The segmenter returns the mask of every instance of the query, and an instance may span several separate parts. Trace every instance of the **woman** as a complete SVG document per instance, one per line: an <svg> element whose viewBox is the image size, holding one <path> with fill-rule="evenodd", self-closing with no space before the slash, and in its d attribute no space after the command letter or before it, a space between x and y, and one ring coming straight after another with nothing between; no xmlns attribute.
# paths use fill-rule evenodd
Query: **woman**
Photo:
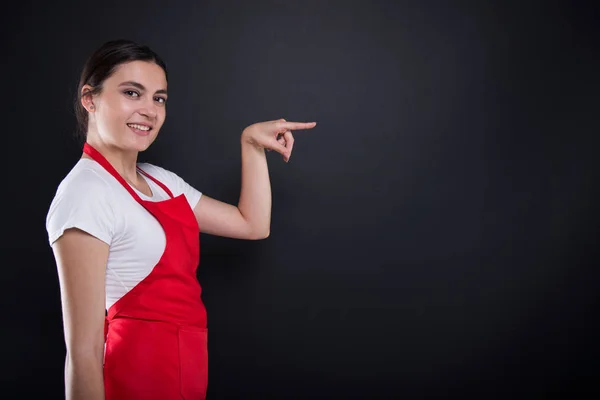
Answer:
<svg viewBox="0 0 600 400"><path fill-rule="evenodd" d="M199 260L199 232L240 239L258 240L269 236L271 195L265 149L279 151L287 163L291 154L294 141L291 130L312 128L317 124L287 122L283 119L249 125L241 134L242 162L242 189L237 207L206 196L172 172L155 165L137 162L138 153L147 149L155 140L166 117L167 87L167 69L160 57L147 47L125 40L106 42L88 60L82 72L77 93L76 114L85 140L82 156L60 184L47 215L47 229L59 276L66 347L65 382L67 399L204 399L207 387L207 335L206 314L196 273Z"/></svg>

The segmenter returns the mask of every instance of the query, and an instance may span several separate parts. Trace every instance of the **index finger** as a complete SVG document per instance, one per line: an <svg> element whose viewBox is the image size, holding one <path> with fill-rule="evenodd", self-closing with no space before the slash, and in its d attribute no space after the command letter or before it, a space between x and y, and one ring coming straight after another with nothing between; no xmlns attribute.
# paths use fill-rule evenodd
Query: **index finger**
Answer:
<svg viewBox="0 0 600 400"><path fill-rule="evenodd" d="M285 128L288 130L309 129L314 128L312 127L316 126L316 122L295 122L287 121L285 122L281 122L281 127Z"/></svg>

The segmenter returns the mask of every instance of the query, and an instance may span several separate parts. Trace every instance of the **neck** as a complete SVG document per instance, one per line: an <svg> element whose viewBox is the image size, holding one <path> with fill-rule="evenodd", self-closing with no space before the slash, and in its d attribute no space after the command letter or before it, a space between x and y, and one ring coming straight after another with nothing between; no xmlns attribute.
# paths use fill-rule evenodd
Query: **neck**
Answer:
<svg viewBox="0 0 600 400"><path fill-rule="evenodd" d="M131 183L137 182L138 176L136 169L138 153L138 150L125 150L117 146L103 142L93 135L88 134L87 143L97 150L125 180ZM91 158L90 156L83 152L82 158Z"/></svg>

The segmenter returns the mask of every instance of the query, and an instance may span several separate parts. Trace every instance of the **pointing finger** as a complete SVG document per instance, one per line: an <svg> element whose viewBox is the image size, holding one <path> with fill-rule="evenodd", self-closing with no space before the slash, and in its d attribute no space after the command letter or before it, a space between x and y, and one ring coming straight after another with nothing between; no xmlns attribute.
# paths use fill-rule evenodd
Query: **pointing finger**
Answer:
<svg viewBox="0 0 600 400"><path fill-rule="evenodd" d="M309 129L313 128L316 126L316 122L291 122L288 121L284 122L279 122L279 127L286 130L292 130Z"/></svg>

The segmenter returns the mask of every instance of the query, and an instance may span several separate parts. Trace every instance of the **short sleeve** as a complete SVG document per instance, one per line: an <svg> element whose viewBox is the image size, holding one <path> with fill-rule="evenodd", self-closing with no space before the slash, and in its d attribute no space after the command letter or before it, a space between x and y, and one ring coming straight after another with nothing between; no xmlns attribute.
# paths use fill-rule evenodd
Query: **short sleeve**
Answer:
<svg viewBox="0 0 600 400"><path fill-rule="evenodd" d="M46 220L46 227L50 246L69 228L77 228L90 234L110 245L114 236L115 216L112 201L112 193L108 184L98 173L90 169L82 169L69 176L60 184L49 208Z"/></svg>
<svg viewBox="0 0 600 400"><path fill-rule="evenodd" d="M194 209L202 195L201 191L191 185L176 173L155 165L147 163L143 163L139 165L143 170L151 175L163 183L172 191L174 196L184 194L191 208Z"/></svg>

